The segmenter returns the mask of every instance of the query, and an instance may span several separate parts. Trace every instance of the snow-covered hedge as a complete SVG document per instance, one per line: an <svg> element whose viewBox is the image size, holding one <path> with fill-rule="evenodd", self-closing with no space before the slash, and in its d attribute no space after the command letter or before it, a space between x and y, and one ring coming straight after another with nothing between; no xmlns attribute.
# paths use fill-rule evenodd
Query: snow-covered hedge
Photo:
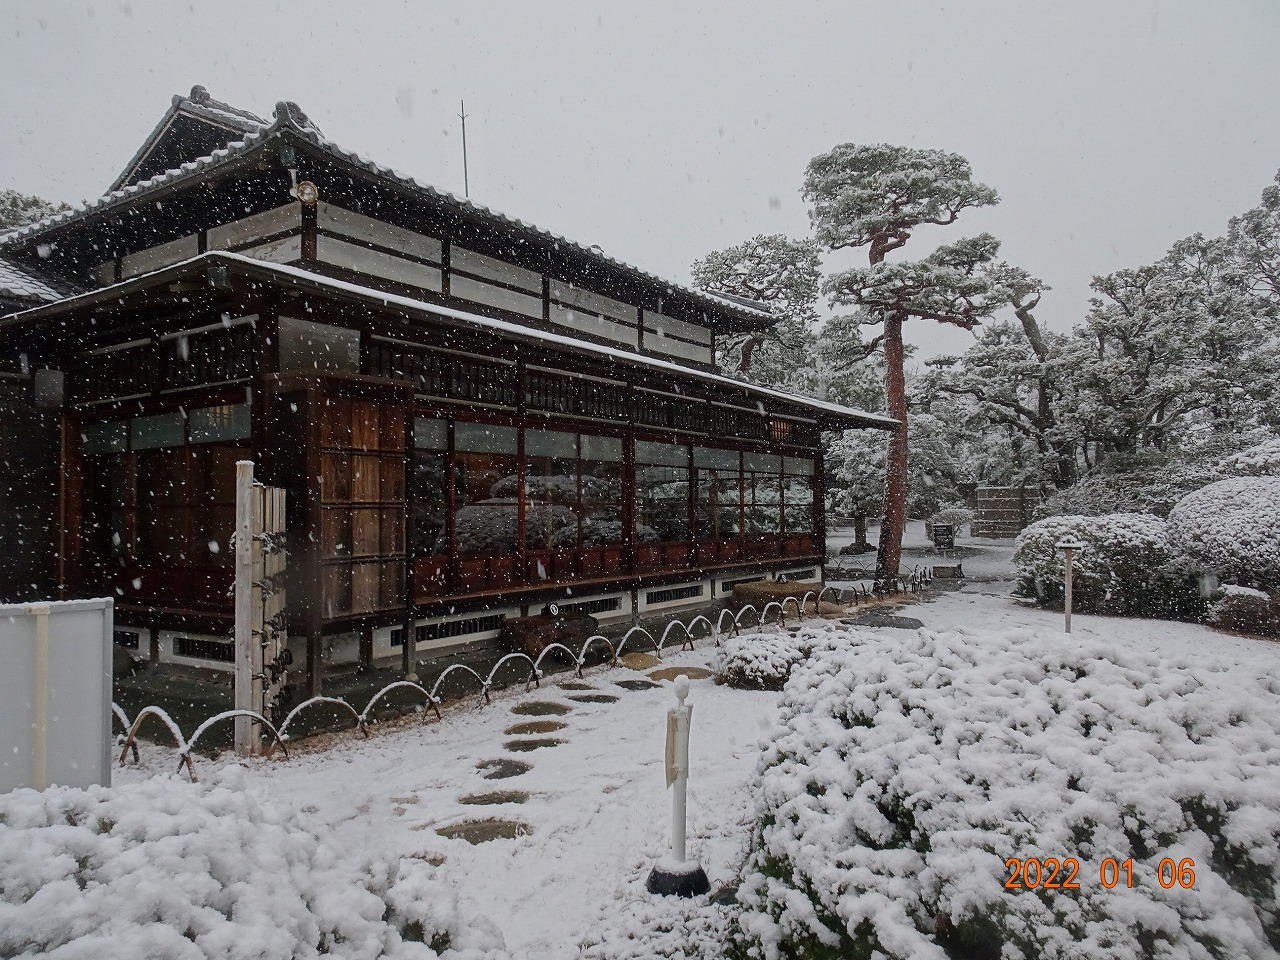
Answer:
<svg viewBox="0 0 1280 960"><path fill-rule="evenodd" d="M762 760L757 841L738 898L744 905L738 955L765 958L884 958L888 960L945 960L948 956L1104 960L1276 957L1280 926L1280 684L1266 672L1222 671L1215 655L1171 661L1159 654L1116 653L1114 645L1019 631L956 630L879 637L866 631L820 648L793 672L781 705L780 721ZM1077 889L1007 889L1007 858L1078 859ZM1165 889L1157 879L1162 859L1178 867L1193 859L1194 883ZM1103 886L1100 875L1104 859L1132 860L1132 885Z"/></svg>
<svg viewBox="0 0 1280 960"><path fill-rule="evenodd" d="M1216 469L1222 473L1229 475L1258 476L1280 476L1280 437L1273 437L1223 459L1216 465Z"/></svg>
<svg viewBox="0 0 1280 960"><path fill-rule="evenodd" d="M1226 585L1210 605L1207 618L1208 622L1216 626L1270 636L1280 636L1280 606L1268 593L1236 585Z"/></svg>
<svg viewBox="0 0 1280 960"><path fill-rule="evenodd" d="M1257 476L1225 480L1213 483L1184 497L1169 514L1169 544L1208 569L1248 586L1280 585L1280 477Z"/></svg>
<svg viewBox="0 0 1280 960"><path fill-rule="evenodd" d="M438 953L468 959L499 955L502 937L483 922L461 924L454 895L426 862L343 848L306 825L300 817L259 802L246 791L237 767L217 773L210 784L191 784L176 778L157 778L118 788L20 790L0 796L0 955L129 960L140 957L239 960L310 957L326 954L348 958L434 958Z"/></svg>
<svg viewBox="0 0 1280 960"><path fill-rule="evenodd" d="M1101 516L1058 516L1038 521L1025 528L1015 542L1014 562L1018 573L1018 593L1060 608L1064 601L1065 556L1056 544L1067 539L1085 543L1085 549L1073 552L1073 605L1078 611L1197 619L1204 605L1190 579L1178 569L1169 542L1165 521L1152 515L1123 513Z"/></svg>
<svg viewBox="0 0 1280 960"><path fill-rule="evenodd" d="M808 641L803 635L791 634L755 633L733 637L725 641L716 671L716 681L738 689L763 690L782 690L794 667L808 656L810 648Z"/></svg>

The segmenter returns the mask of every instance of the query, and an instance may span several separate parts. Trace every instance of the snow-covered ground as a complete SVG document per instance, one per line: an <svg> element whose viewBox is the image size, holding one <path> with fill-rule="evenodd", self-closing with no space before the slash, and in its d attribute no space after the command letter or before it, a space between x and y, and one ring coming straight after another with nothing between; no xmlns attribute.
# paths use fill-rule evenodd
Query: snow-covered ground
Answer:
<svg viewBox="0 0 1280 960"><path fill-rule="evenodd" d="M597 918L600 903L631 895L628 885L664 853L670 838L670 799L662 772L666 709L675 702L669 681L654 689L630 691L615 682L644 679L646 675L623 668L588 673L592 691L562 689L555 680L529 692L499 694L489 706L464 705L445 711L444 722L410 723L363 740L348 731L330 750L247 764L246 786L306 815L308 820L356 848L372 842L391 846L404 856L442 860L437 874L458 888L465 913L486 915L500 927L513 957L539 958L572 955ZM774 723L777 694L732 690L706 679L694 681L689 800L690 853L703 863L714 888L734 877L749 843L754 800L745 789L759 758L758 740ZM467 819L506 818L529 826L527 835L475 844L439 836L435 830ZM477 763L508 757L532 764L529 772L507 779L485 779ZM665 654L662 666L709 666L716 649L706 640L695 652ZM524 803L476 805L462 803L464 797L499 791L527 792ZM564 729L528 736L505 734L513 725L541 720L563 721ZM552 702L572 708L561 716L513 714L513 709L532 702ZM526 752L508 750L503 744L548 738L564 742ZM173 754L156 747L153 767L171 770ZM570 698L599 693L617 697L614 703L583 703ZM134 767L118 772L117 783L147 775ZM207 773L212 763L197 759L197 770Z"/></svg>
<svg viewBox="0 0 1280 960"><path fill-rule="evenodd" d="M644 672L602 667L586 674L591 690L568 689L567 678L552 678L539 690L498 693L490 705L463 704L446 710L443 722L407 720L362 740L353 732L340 733L322 750L301 745L287 758L246 762L235 782L269 805L296 812L299 824L330 840L333 849L383 849L438 865L433 878L458 892L462 917L485 917L499 928L511 956L534 959L578 956L609 957L660 955L659 941L695 935L713 942L725 925L722 907L657 901L643 891L644 876L669 843L670 795L665 788L662 761L665 710L675 702L669 681L654 689L628 690L616 681L645 679ZM714 890L735 880L747 854L756 808L753 786L763 744L774 733L780 694L734 690L703 679L694 681L689 808L690 851L707 870ZM1074 637L1112 650L1151 653L1172 660L1193 657L1246 679L1274 675L1280 666L1280 645L1218 633L1190 624L1075 616ZM909 608L929 629L1018 630L1033 644L1035 635L1061 636L1061 615L1020 606L1007 598L1007 583L976 583ZM523 823L522 835L475 844L439 835L436 829L487 817ZM143 766L118 770L116 784L133 784L175 769L176 754L158 746L146 749ZM667 652L662 666L713 667L716 649L705 639L694 652ZM506 779L486 779L479 764L503 757L531 764L528 772ZM476 805L463 799L500 790L526 793L525 802ZM557 720L565 727L542 734L507 734L517 723ZM570 708L562 716L514 713L545 700ZM201 778L212 780L225 760L196 759ZM526 751L511 748L542 737L563 742ZM907 631L858 629L891 640ZM598 693L618 699L597 703L572 699Z"/></svg>

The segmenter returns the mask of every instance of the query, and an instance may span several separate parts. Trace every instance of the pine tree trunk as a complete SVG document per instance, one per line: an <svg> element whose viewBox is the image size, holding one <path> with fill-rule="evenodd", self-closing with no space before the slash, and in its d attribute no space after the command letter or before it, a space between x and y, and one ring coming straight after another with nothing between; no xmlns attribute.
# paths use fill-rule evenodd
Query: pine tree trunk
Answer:
<svg viewBox="0 0 1280 960"><path fill-rule="evenodd" d="M900 425L891 436L887 457L883 520L881 525L877 560L876 581L884 581L898 575L906 515L908 442L902 326L903 318L898 314L885 318L883 344L886 367L885 379L888 415L899 421Z"/></svg>

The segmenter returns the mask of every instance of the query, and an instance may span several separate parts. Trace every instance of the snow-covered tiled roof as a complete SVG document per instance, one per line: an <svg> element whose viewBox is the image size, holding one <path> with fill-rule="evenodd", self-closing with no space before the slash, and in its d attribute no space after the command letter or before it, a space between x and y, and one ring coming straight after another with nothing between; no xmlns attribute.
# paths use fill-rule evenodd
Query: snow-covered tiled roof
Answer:
<svg viewBox="0 0 1280 960"><path fill-rule="evenodd" d="M885 429L897 426L898 421L888 417L741 381L702 369L615 346L609 346L468 311L436 304L333 278L300 267L257 260L239 253L213 251L117 284L67 299L56 306L59 311L86 301L110 299L166 281L172 276L203 270L219 262L259 277L274 277L303 288L325 290L360 300L373 309L393 309L450 321L459 326L489 331L519 342L534 342L557 350L600 358L628 367L645 369L695 380L761 401L779 401L810 411L819 421L852 422ZM45 308L34 308L5 318L0 329L21 325Z"/></svg>
<svg viewBox="0 0 1280 960"><path fill-rule="evenodd" d="M183 164L178 168L109 193L98 199L84 203L0 237L0 249L20 243L46 231L92 214L143 198L151 192L181 179L228 163L258 147L268 139L287 130L303 138L327 154L464 211L550 242L721 310L727 309L748 320L772 322L775 318L767 306L703 291L675 283L607 255L597 245L587 246L435 187L375 162L328 139L295 104L284 101L276 104L273 123L252 132L205 157Z"/></svg>
<svg viewBox="0 0 1280 960"><path fill-rule="evenodd" d="M78 291L70 285L31 268L22 266L12 260L0 256L0 295L25 300L35 300L47 303L58 301Z"/></svg>

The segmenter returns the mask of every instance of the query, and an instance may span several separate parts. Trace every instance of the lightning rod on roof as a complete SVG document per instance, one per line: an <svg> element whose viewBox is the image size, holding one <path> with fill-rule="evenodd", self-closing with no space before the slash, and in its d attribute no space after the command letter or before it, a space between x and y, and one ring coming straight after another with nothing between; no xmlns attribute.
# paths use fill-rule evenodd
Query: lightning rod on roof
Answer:
<svg viewBox="0 0 1280 960"><path fill-rule="evenodd" d="M469 198L469 186L467 162L466 130L465 123L466 117L464 100L460 100L460 112L459 116L461 121L462 139L462 145L464 168L464 197Z"/></svg>

